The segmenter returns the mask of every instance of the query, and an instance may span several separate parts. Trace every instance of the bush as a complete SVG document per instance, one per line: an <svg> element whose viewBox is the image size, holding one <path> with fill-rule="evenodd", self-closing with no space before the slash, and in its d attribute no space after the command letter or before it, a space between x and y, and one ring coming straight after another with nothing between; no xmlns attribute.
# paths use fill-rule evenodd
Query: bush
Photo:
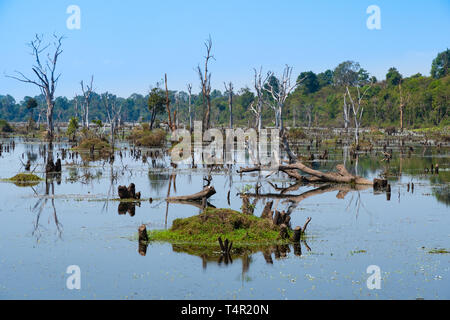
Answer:
<svg viewBox="0 0 450 320"><path fill-rule="evenodd" d="M146 127L149 128L149 126L145 126L143 123L142 129L137 128L133 129L133 130L129 138L134 142L136 146L157 147L165 146L164 145L166 141L166 132L161 129L155 129L150 131L149 129L145 130Z"/></svg>
<svg viewBox="0 0 450 320"><path fill-rule="evenodd" d="M14 131L13 128L6 120L0 119L0 126L1 132L8 133L10 133Z"/></svg>
<svg viewBox="0 0 450 320"><path fill-rule="evenodd" d="M307 136L301 128L291 128L288 132L288 139L293 140L297 140L306 139L307 137Z"/></svg>

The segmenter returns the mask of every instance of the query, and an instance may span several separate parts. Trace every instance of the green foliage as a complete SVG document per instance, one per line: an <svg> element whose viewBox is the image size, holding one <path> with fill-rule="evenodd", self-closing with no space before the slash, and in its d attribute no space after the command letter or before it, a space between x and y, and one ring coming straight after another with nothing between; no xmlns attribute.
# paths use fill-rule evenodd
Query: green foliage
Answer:
<svg viewBox="0 0 450 320"><path fill-rule="evenodd" d="M448 49L438 54L436 58L433 60L432 65L431 72L431 76L436 79L444 77L448 75L449 74L450 54L450 50Z"/></svg>
<svg viewBox="0 0 450 320"><path fill-rule="evenodd" d="M6 133L10 133L14 131L12 127L6 120L0 119L0 131Z"/></svg>
<svg viewBox="0 0 450 320"><path fill-rule="evenodd" d="M402 76L395 67L391 67L386 75L386 81L389 86L395 86L399 85L402 79Z"/></svg>
<svg viewBox="0 0 450 320"><path fill-rule="evenodd" d="M269 219L264 219L251 215L246 215L230 209L219 209L207 208L201 214L187 218L174 220L170 230L149 231L149 241L165 241L175 243L201 243L205 245L217 245L218 236L232 241L234 245L251 244L263 244L261 243L273 244L287 242L290 240L281 240L279 237L279 227L272 224Z"/></svg>
<svg viewBox="0 0 450 320"><path fill-rule="evenodd" d="M69 122L68 127L66 132L69 137L74 137L79 127L78 120L78 118L74 117L72 117Z"/></svg>

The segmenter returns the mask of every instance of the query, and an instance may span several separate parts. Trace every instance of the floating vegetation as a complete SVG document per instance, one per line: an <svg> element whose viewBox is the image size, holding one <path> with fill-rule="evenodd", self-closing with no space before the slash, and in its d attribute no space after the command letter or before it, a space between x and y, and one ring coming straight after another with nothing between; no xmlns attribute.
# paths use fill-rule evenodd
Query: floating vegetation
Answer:
<svg viewBox="0 0 450 320"><path fill-rule="evenodd" d="M149 241L160 241L174 243L192 243L216 246L219 237L232 241L235 247L250 245L273 244L289 243L290 239L282 239L280 236L280 226L274 225L271 220L257 217L252 215L248 215L229 209L223 209L207 208L201 214L187 218L174 220L171 229L167 230L157 230L148 232L148 237Z"/></svg>
<svg viewBox="0 0 450 320"><path fill-rule="evenodd" d="M450 252L449 250L442 248L438 248L440 249L434 248L436 249L432 249L427 252L430 254L449 254Z"/></svg>
<svg viewBox="0 0 450 320"><path fill-rule="evenodd" d="M39 184L39 182L43 180L38 176L34 174L30 173L20 173L12 177L3 181L6 181L13 182L15 185L25 187L30 186L34 186L38 184Z"/></svg>

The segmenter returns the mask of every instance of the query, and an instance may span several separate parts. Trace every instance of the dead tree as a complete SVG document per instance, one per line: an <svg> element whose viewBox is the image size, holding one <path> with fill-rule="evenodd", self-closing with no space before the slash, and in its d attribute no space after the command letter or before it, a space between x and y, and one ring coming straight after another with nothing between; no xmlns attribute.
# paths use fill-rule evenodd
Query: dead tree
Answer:
<svg viewBox="0 0 450 320"><path fill-rule="evenodd" d="M90 84L85 87L83 81L80 82L81 88L83 95L83 101L81 104L82 109L82 113L83 127L89 129L89 108L91 100L93 89L93 74L91 77Z"/></svg>
<svg viewBox="0 0 450 320"><path fill-rule="evenodd" d="M232 106L233 102L233 86L232 82L229 82L228 87L227 85L224 81L225 90L228 94L228 100L230 116L229 121L229 128L232 129L233 129L233 110Z"/></svg>
<svg viewBox="0 0 450 320"><path fill-rule="evenodd" d="M108 121L110 125L111 133L110 132L111 138L111 153L114 154L115 139L115 135L119 121L120 121L120 116L122 107L121 103L118 107L116 96L107 92L101 95L101 99L106 112L107 113Z"/></svg>
<svg viewBox="0 0 450 320"><path fill-rule="evenodd" d="M55 40L53 44L54 49L53 54L48 53L46 58L42 57L44 52L51 45L49 44L44 46L42 36L36 34L34 39L28 44L32 50L32 54L35 60L35 64L32 66L32 70L36 78L34 79L25 76L22 72L16 71L17 76L6 76L22 82L34 84L39 87L46 100L47 106L46 119L47 117L47 135L51 140L54 135L53 115L55 102L54 99L56 87L61 74L55 75L58 58L63 51L62 48L62 44L63 36L58 36L54 34L54 38Z"/></svg>
<svg viewBox="0 0 450 320"><path fill-rule="evenodd" d="M357 83L356 87L357 95L355 99L354 100L347 85L346 89L346 93L349 97L352 109L351 109L354 117L355 131L355 141L358 146L359 140L359 130L363 113L364 112L364 108L362 105L362 101L367 92L371 87L371 85L366 88L362 94L361 93L359 85ZM345 103L345 94L344 96L344 105Z"/></svg>
<svg viewBox="0 0 450 320"><path fill-rule="evenodd" d="M167 74L165 74L165 83L166 101L166 108L168 115L168 125L170 130L172 131L176 130L175 120L176 114L176 112L174 112L173 118L172 120L172 116L170 108L170 103L168 87L167 80Z"/></svg>
<svg viewBox="0 0 450 320"><path fill-rule="evenodd" d="M297 81L293 84L291 84L292 67L286 65L280 78L275 77L274 72L269 72L268 78L273 77L277 78L278 84L278 88L274 87L268 80L264 88L266 92L270 94L274 101L271 107L275 110L276 123L281 132L283 132L283 110L285 102L287 98L290 93L301 81Z"/></svg>
<svg viewBox="0 0 450 320"><path fill-rule="evenodd" d="M254 71L254 86L256 94L256 99L252 102L250 106L250 110L254 112L257 119L257 128L258 132L260 132L262 128L262 109L265 102L264 99L263 91L263 87L267 80L269 76L269 73L263 81L262 72L262 68L260 68L259 73L255 68Z"/></svg>
<svg viewBox="0 0 450 320"><path fill-rule="evenodd" d="M188 83L190 84L187 84L188 96L188 103L189 121L189 125L190 131L192 134L193 130L193 119L191 107L192 103L192 84Z"/></svg>
<svg viewBox="0 0 450 320"><path fill-rule="evenodd" d="M210 126L211 98L210 100L211 86L211 74L208 70L208 65L210 60L215 58L211 53L212 45L212 40L210 36L204 43L206 48L205 66L203 71L200 66L196 66L201 83L201 88L204 101L205 105L205 112L203 118L203 130L208 130Z"/></svg>

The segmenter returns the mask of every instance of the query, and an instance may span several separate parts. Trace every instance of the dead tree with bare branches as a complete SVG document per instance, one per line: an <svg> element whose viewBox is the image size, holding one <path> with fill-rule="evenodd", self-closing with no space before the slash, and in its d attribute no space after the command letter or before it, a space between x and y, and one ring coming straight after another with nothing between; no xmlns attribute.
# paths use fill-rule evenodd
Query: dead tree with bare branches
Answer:
<svg viewBox="0 0 450 320"><path fill-rule="evenodd" d="M262 109L265 102L264 99L263 88L270 74L267 74L266 78L263 81L262 72L262 66L259 71L259 73L255 68L254 71L254 86L256 94L256 99L252 102L250 106L250 110L254 112L257 119L257 128L258 132L260 132L262 128Z"/></svg>
<svg viewBox="0 0 450 320"><path fill-rule="evenodd" d="M188 103L189 121L189 125L190 131L192 134L193 130L193 117L191 108L192 104L192 84L188 83L190 84L187 84L188 96Z"/></svg>
<svg viewBox="0 0 450 320"><path fill-rule="evenodd" d="M171 131L177 130L176 129L175 119L176 117L176 111L174 111L173 118L172 120L172 116L170 108L170 102L168 86L167 79L167 74L165 74L165 82L166 100L166 108L168 115L168 125Z"/></svg>
<svg viewBox="0 0 450 320"><path fill-rule="evenodd" d="M92 96L93 88L93 74L91 77L90 84L85 86L83 81L80 82L81 88L83 95L83 100L81 104L82 117L83 127L89 129L89 108Z"/></svg>
<svg viewBox="0 0 450 320"><path fill-rule="evenodd" d="M120 121L120 116L122 107L121 103L120 106L117 102L116 96L107 92L101 95L101 99L106 112L107 113L108 121L110 125L111 133L110 132L111 138L111 151L113 155L115 143L115 135L117 128L118 124Z"/></svg>
<svg viewBox="0 0 450 320"><path fill-rule="evenodd" d="M229 128L232 129L233 129L233 90L233 86L232 82L229 82L228 85L224 81L225 91L227 92L228 96L228 100L230 116L229 121Z"/></svg>
<svg viewBox="0 0 450 320"><path fill-rule="evenodd" d="M212 44L212 40L210 36L205 42L206 51L205 62L204 70L201 69L200 65L197 66L197 70L201 83L201 88L204 101L205 105L205 110L203 118L203 130L208 130L210 126L211 98L210 100L211 86L211 74L208 70L208 65L210 60L216 58L211 54Z"/></svg>
<svg viewBox="0 0 450 320"><path fill-rule="evenodd" d="M283 110L285 102L290 93L301 81L297 81L293 84L291 84L291 77L293 68L288 65L286 65L280 78L277 78L273 72L269 72L268 78L275 77L278 83L278 87L276 87L269 81L267 81L264 87L265 91L269 93L273 99L272 107L275 111L276 123L282 133L284 129L283 124Z"/></svg>
<svg viewBox="0 0 450 320"><path fill-rule="evenodd" d="M63 36L58 36L54 34L54 40L53 44L54 50L52 53L48 52L45 59L43 56L45 51L49 48L50 44L44 45L43 42L43 36L36 34L34 39L29 44L29 46L32 50L32 55L35 59L35 63L32 68L35 78L31 78L18 71L15 70L16 76L6 75L9 77L21 82L33 84L39 87L46 100L47 106L46 119L47 117L47 134L48 138L52 139L54 135L54 128L53 117L55 102L54 100L56 87L61 74L56 75L56 68L58 59L62 52L62 44Z"/></svg>

